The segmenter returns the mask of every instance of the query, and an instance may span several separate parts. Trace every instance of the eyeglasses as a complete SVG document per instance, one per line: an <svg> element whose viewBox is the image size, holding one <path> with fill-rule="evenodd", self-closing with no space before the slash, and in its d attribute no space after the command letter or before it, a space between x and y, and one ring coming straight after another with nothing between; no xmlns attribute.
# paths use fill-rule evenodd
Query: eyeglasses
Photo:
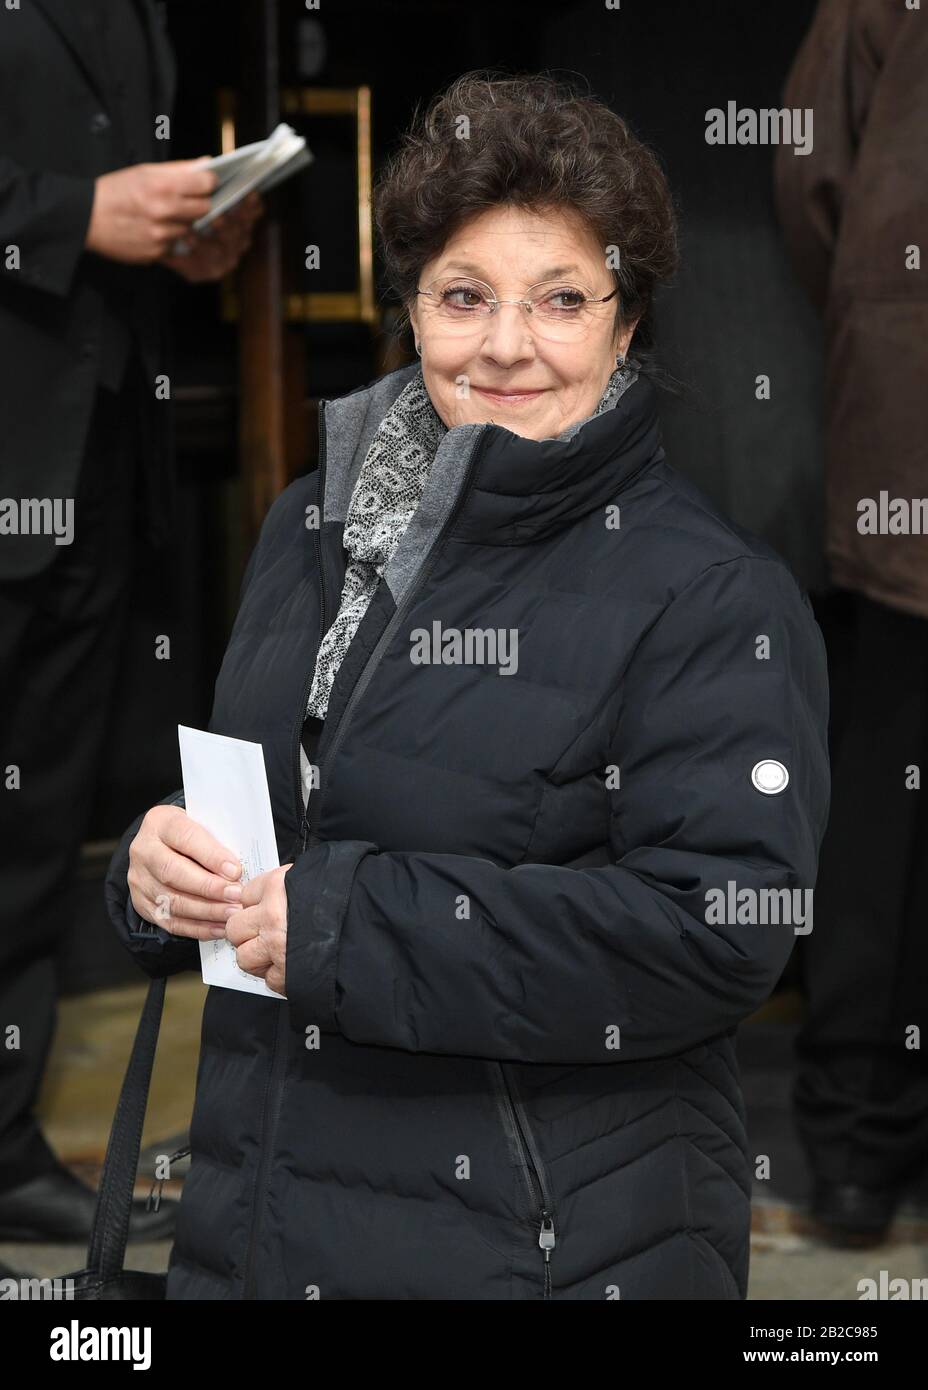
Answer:
<svg viewBox="0 0 928 1390"><path fill-rule="evenodd" d="M479 331L502 304L520 304L529 316L533 329L539 336L559 341L577 340L584 337L604 313L598 306L605 304L618 293L618 287L606 296L597 298L586 288L558 281L541 282L531 287L523 299L500 299L486 282L460 277L442 277L415 292L428 300L429 313L441 330L465 334Z"/></svg>

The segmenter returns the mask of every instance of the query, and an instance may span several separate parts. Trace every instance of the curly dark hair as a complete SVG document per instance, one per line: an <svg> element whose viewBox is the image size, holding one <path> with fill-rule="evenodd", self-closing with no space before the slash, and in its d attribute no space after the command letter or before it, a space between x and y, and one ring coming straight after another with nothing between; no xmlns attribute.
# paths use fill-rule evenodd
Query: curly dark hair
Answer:
<svg viewBox="0 0 928 1390"><path fill-rule="evenodd" d="M491 207L507 204L535 211L551 208L572 209L579 214L603 248L619 247L619 266L611 271L619 289L618 325L639 319L631 347L638 359L649 358L653 347L652 298L655 286L670 279L679 261L677 223L671 192L657 155L634 135L626 121L598 99L547 73L510 75L491 69L479 69L461 75L423 111L420 103L402 143L387 163L374 191L374 211L388 283L405 309L398 326L405 326L421 269L468 219ZM467 138L458 138L462 116L468 119Z"/></svg>

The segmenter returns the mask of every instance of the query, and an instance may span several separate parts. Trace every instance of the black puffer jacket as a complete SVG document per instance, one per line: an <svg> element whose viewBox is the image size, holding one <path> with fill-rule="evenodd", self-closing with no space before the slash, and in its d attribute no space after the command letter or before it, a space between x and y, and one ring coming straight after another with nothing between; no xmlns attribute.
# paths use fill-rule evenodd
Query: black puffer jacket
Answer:
<svg viewBox="0 0 928 1390"><path fill-rule="evenodd" d="M786 922L760 922L773 890L811 889L828 803L825 654L809 605L776 555L725 521L663 461L653 388L640 377L612 410L585 423L572 440L528 441L496 425L461 425L444 436L421 503L338 671L319 749L320 782L304 824L299 751L301 722L320 635L335 614L345 566L339 538L352 483L377 425L415 367L324 405L321 469L291 485L271 508L245 577L241 606L218 679L211 730L263 743L289 905L286 1004L215 988L207 994L187 1176L167 1289L171 1298L481 1299L740 1298L746 1294L751 1167L735 1053L735 1026L768 997L804 920L801 891L775 897ZM125 835L106 884L112 919L150 975L198 966L197 945L142 923L127 900L127 849L138 822ZM518 631L516 672L485 663L415 664L411 641L434 628ZM775 760L789 772L782 792L759 790L753 769ZM313 529L313 504L324 501L324 526ZM729 908L708 907L717 888Z"/></svg>

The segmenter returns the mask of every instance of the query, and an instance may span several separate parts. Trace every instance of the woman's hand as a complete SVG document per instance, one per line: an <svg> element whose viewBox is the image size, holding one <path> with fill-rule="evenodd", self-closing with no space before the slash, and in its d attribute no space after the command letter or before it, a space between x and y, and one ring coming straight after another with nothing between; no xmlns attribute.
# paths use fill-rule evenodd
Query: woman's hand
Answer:
<svg viewBox="0 0 928 1390"><path fill-rule="evenodd" d="M129 868L127 877L132 903L141 917L175 935L207 940L225 936L225 922L242 898L241 866L236 857L179 806L158 805L149 810L129 848Z"/></svg>
<svg viewBox="0 0 928 1390"><path fill-rule="evenodd" d="M238 966L245 972L264 978L269 988L281 994L285 994L285 981L288 909L284 877L293 864L288 864L257 876L244 885L240 908L233 909L226 930L227 938L236 949Z"/></svg>

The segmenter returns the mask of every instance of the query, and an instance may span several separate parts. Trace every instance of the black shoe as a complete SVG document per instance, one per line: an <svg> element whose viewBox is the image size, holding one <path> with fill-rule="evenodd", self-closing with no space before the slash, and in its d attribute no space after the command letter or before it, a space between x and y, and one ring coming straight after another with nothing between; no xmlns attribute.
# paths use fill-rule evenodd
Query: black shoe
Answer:
<svg viewBox="0 0 928 1390"><path fill-rule="evenodd" d="M96 1193L62 1166L13 1189L0 1191L0 1240L15 1242L72 1242L85 1244L89 1241L96 1205ZM133 1200L129 1238L136 1241L163 1239L173 1234L177 1202L162 1197L158 1211L147 1211L144 1199Z"/></svg>
<svg viewBox="0 0 928 1390"><path fill-rule="evenodd" d="M811 1211L812 1216L833 1243L844 1246L863 1247L878 1245L885 1239L902 1196L900 1185L888 1185L878 1188L872 1188L853 1183L836 1183L818 1178L815 1183Z"/></svg>

